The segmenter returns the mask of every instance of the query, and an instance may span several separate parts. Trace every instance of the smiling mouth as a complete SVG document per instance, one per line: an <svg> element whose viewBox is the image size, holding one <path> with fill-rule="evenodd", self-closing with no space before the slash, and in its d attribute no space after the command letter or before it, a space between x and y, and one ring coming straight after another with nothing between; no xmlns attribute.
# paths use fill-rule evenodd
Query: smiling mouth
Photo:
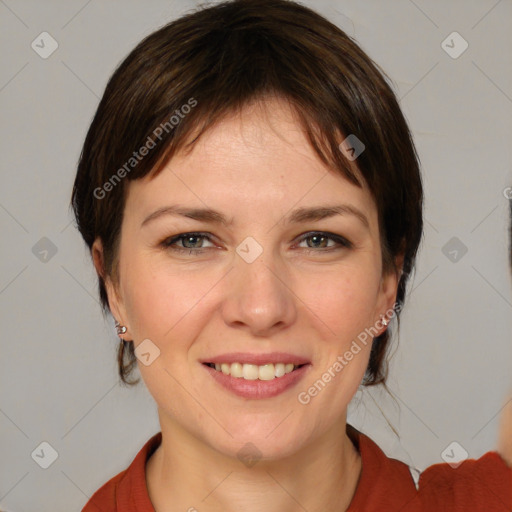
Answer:
<svg viewBox="0 0 512 512"><path fill-rule="evenodd" d="M263 365L245 364L236 362L234 363L203 363L207 366L215 370L224 374L235 378L239 378L247 380L260 380L267 381L277 379L296 370L305 364L283 363L271 363Z"/></svg>

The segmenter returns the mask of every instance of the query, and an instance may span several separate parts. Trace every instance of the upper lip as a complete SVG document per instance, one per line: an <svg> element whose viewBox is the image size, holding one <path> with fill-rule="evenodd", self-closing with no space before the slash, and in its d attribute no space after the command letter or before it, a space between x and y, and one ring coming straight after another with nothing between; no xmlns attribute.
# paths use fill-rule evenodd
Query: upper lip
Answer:
<svg viewBox="0 0 512 512"><path fill-rule="evenodd" d="M296 365L308 364L310 361L303 357L294 354L281 352L263 353L254 353L236 352L234 353L228 353L202 359L200 363L215 363L220 364L224 363L229 364L235 363L259 365L259 366L272 363L292 363Z"/></svg>

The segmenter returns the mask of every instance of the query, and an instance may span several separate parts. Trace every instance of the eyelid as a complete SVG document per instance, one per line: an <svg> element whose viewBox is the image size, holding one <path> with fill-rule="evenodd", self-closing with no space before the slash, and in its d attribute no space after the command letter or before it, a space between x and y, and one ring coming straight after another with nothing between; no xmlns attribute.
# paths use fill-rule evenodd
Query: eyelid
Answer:
<svg viewBox="0 0 512 512"><path fill-rule="evenodd" d="M197 252L208 248L199 248L195 249L180 247L174 247L171 245L187 237L194 237L201 238L210 242L213 243L214 236L210 233L204 232L183 232L166 238L158 245L177 250L189 251L193 251Z"/></svg>
<svg viewBox="0 0 512 512"><path fill-rule="evenodd" d="M307 252L322 253L327 253L344 248L350 249L354 247L353 243L345 237L337 234L325 231L309 231L300 235L296 239L298 244L314 236L317 236L329 239L335 242L336 245L324 248L299 248ZM183 232L166 238L158 245L166 249L178 252L186 252L200 254L209 249L215 248L213 247L186 248L172 245L188 237L196 237L214 243L215 236L207 232Z"/></svg>
<svg viewBox="0 0 512 512"><path fill-rule="evenodd" d="M313 248L304 248L308 250L312 250L315 252L326 252L330 249L336 249L341 247L352 248L354 244L346 238L340 235L333 233L325 231L310 231L299 236L299 243L306 239L316 235L330 239L335 241L339 245L338 247L334 246L323 250L318 251Z"/></svg>

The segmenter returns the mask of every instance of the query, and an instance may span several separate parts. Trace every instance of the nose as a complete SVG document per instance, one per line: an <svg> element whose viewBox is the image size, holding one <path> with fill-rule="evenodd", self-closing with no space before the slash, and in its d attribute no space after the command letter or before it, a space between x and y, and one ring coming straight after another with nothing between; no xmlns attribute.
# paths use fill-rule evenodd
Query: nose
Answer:
<svg viewBox="0 0 512 512"><path fill-rule="evenodd" d="M267 337L293 324L297 315L297 298L293 292L290 280L287 276L287 272L283 265L278 262L272 262L265 252L250 264L237 255L234 261L234 267L228 275L222 309L222 313L225 323L231 327L245 330L252 336Z"/></svg>

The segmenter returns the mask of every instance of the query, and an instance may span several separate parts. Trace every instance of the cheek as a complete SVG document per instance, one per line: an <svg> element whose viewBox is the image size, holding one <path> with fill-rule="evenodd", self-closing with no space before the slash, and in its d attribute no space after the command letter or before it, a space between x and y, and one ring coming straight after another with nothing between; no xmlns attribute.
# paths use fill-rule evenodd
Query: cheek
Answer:
<svg viewBox="0 0 512 512"><path fill-rule="evenodd" d="M332 335L340 336L344 338L357 335L361 331L370 326L375 320L375 310L377 306L377 302L380 279L376 272L370 267L363 268L355 266L348 266L320 276L311 276L302 282L301 289L297 294L325 325L330 330Z"/></svg>
<svg viewBox="0 0 512 512"><path fill-rule="evenodd" d="M155 263L142 254L127 261L124 285L124 294L127 313L133 334L136 341L149 338L162 345L172 339L182 340L185 344L188 338L192 340L202 327L201 318L208 318L204 313L208 304L209 292L220 278L211 272L192 272L188 269L177 268L164 261ZM183 337L183 329L187 329L188 335Z"/></svg>
<svg viewBox="0 0 512 512"><path fill-rule="evenodd" d="M187 292L187 288L182 286L180 280L152 265L150 260L144 259L143 255L135 256L125 258L123 286L124 298L128 317L130 321L130 326L136 340L146 338L160 339L163 332L168 331L176 321L186 301L184 296Z"/></svg>

